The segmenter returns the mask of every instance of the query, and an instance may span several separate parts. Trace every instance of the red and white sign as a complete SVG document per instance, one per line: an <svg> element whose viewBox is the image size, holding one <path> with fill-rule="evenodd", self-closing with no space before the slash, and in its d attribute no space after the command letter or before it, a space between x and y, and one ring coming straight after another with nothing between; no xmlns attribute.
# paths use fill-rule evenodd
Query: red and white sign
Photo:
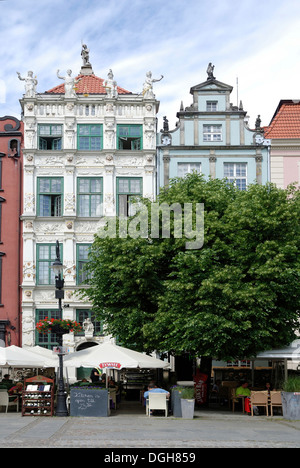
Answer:
<svg viewBox="0 0 300 468"><path fill-rule="evenodd" d="M108 368L120 369L121 368L121 364L117 362L113 362L109 361L111 362L104 362L99 364L99 366L101 369Z"/></svg>

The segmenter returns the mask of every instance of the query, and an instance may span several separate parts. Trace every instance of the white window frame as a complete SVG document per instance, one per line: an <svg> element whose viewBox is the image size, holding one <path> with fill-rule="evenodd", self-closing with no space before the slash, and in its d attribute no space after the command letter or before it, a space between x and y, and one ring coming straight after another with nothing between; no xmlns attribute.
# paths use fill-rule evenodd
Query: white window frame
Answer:
<svg viewBox="0 0 300 468"><path fill-rule="evenodd" d="M203 141L206 142L221 142L222 140L222 125L220 124L204 124L203 127Z"/></svg>
<svg viewBox="0 0 300 468"><path fill-rule="evenodd" d="M177 165L177 176L180 177L185 177L186 174L189 174L195 171L200 174L201 174L201 163L195 162L178 162ZM184 166L186 166L186 170L185 171ZM200 167L199 168L199 169L195 167L196 166Z"/></svg>
<svg viewBox="0 0 300 468"><path fill-rule="evenodd" d="M241 190L246 190L247 186L247 176L248 170L247 163L243 162L227 162L225 163L224 164L224 178L226 178L227 179L229 183L233 183L236 186ZM230 165L232 169L233 169L231 173L230 175L226 169L230 168L229 167ZM241 168L245 169L244 173L241 176Z"/></svg>
<svg viewBox="0 0 300 468"><path fill-rule="evenodd" d="M218 101L206 101L206 111L209 112L216 112L218 109Z"/></svg>

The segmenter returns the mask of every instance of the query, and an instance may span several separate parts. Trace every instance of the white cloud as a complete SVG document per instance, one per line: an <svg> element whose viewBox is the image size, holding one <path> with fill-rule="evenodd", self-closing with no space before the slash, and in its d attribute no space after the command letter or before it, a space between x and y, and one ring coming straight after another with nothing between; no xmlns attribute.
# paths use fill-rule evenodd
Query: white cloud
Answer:
<svg viewBox="0 0 300 468"><path fill-rule="evenodd" d="M24 90L23 83L17 79L16 71L26 74L28 70L33 70L39 80L38 89L42 93L60 83L56 76L56 69L64 71L70 67L77 74L81 66L81 41L87 43L94 72L102 78L106 77L108 69L112 68L119 86L134 92L141 91L146 72L151 69L154 77L165 76L162 81L155 84L154 91L160 103L159 119L167 115L171 125L175 125L177 113L182 100L185 107L191 104L190 88L206 80L207 62L213 61L217 79L233 86L232 103L237 101L236 77L239 81L239 96L253 121L259 113L264 125L268 124L280 99L299 97L299 34L300 2L296 0L249 0L245 1L235 0L189 0L185 3L180 0L152 0L148 3L142 0L69 0L65 3L60 0L18 0L12 1L0 1L0 42L5 45L1 52L0 79L6 88L6 98L1 97L0 114L20 115L19 101Z"/></svg>

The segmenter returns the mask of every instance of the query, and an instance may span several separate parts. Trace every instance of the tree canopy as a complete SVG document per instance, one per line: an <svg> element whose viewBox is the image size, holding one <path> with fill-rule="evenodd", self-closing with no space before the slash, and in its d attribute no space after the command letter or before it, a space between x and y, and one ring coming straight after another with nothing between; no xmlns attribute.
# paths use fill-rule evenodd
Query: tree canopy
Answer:
<svg viewBox="0 0 300 468"><path fill-rule="evenodd" d="M299 276L300 224L300 192L293 186L284 191L271 184L263 185L250 185L246 191L241 191L223 180L215 179L205 180L203 176L194 173L171 181L170 187L162 189L156 204L204 204L204 242L202 248L187 250L185 237L177 238L172 231L169 238L151 238L151 203L145 201L149 218L148 235L143 238L117 235L113 238L95 236L87 266L90 278L88 287L83 289L83 293L92 302L95 315L104 322L107 332L117 337L124 345L142 351L169 351L174 353L189 352L196 356L206 356L218 359L234 359L254 356L257 352L274 347L284 346L293 340L295 331L299 328L299 316L300 280Z"/></svg>

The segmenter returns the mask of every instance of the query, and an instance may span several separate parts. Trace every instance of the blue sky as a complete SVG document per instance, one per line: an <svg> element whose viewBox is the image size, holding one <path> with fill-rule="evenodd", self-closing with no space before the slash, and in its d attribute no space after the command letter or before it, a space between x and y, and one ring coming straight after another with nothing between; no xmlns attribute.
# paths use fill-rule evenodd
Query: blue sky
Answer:
<svg viewBox="0 0 300 468"><path fill-rule="evenodd" d="M0 0L0 116L13 115L20 118L20 99L24 91L24 83L18 80L16 70L24 77L30 69L38 79L37 92L43 92L61 83L56 76L57 68L63 73L70 68L77 75L81 66L81 42L86 43L90 51L90 61L97 76L106 79L108 69L112 69L118 85L132 92L141 92L146 72L151 70L155 79L164 74L164 79L153 86L156 97L160 102L159 129L162 125L162 116L166 114L173 128L182 101L185 108L192 103L192 97L189 93L191 87L205 81L207 64L211 61L215 66L215 75L218 80L234 87L231 101L235 104L241 99L253 127L257 114L261 115L263 125L268 125L275 111L280 99L300 99L300 0L194 0L152 0L148 2L142 0Z"/></svg>

